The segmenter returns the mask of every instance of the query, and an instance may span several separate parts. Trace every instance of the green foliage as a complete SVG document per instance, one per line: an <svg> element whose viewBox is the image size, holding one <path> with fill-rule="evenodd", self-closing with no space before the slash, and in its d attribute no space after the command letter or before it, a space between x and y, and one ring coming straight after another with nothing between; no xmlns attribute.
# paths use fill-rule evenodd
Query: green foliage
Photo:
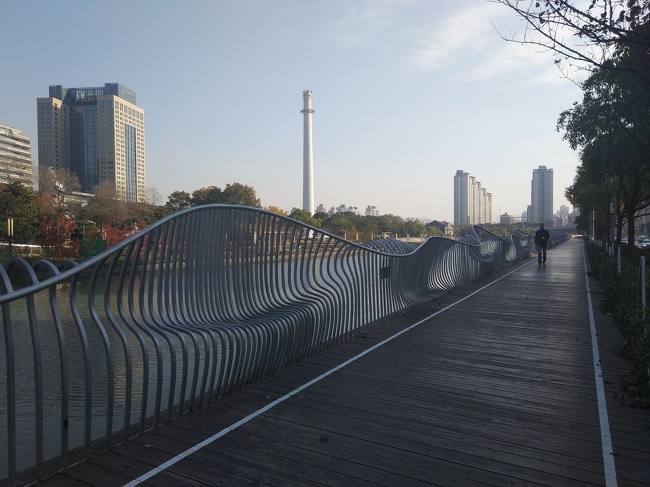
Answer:
<svg viewBox="0 0 650 487"><path fill-rule="evenodd" d="M336 235L339 235L349 231L353 230L355 227L352 221L353 217L345 213L334 213L328 220L323 223L323 228L327 231Z"/></svg>
<svg viewBox="0 0 650 487"><path fill-rule="evenodd" d="M299 209L295 209L289 216L289 218L305 223L312 226L317 226L317 222L313 216L306 210Z"/></svg>
<svg viewBox="0 0 650 487"><path fill-rule="evenodd" d="M209 204L222 204L222 191L219 187L215 186L208 186L210 187L200 188L193 192L190 200L191 206L197 206Z"/></svg>
<svg viewBox="0 0 650 487"><path fill-rule="evenodd" d="M434 236L439 237L444 236L442 231L437 227L432 225L430 225L425 227L427 235L430 236Z"/></svg>
<svg viewBox="0 0 650 487"><path fill-rule="evenodd" d="M164 205L170 210L170 214L171 213L182 210L188 208L192 206L191 198L192 198L190 194L184 191L175 191L170 194L167 203Z"/></svg>
<svg viewBox="0 0 650 487"><path fill-rule="evenodd" d="M247 206L249 207L260 208L261 204L259 198L256 197L256 193L254 187L235 182L231 184L227 184L222 193L222 203L225 204Z"/></svg>
<svg viewBox="0 0 650 487"><path fill-rule="evenodd" d="M325 212L316 212L313 216L313 217L316 222L316 226L320 228L322 228L323 222L327 220L329 217L327 213Z"/></svg>
<svg viewBox="0 0 650 487"><path fill-rule="evenodd" d="M606 61L605 66L594 70L589 78L582 84L583 100L572 108L561 113L558 122L558 130L565 130L564 138L573 149L580 152L581 166L578 170L575 184L566 190L566 196L573 205L582 208L583 212L593 212L597 224L595 237L601 239L609 238L610 212L616 217L618 238L622 233L622 224L628 222L628 235L632 240L635 234L634 221L636 216L650 205L650 111L650 100L646 84L636 76L624 69L617 69L629 62L629 53Z"/></svg>
<svg viewBox="0 0 650 487"><path fill-rule="evenodd" d="M621 274L618 274L616 259L611 258L601 247L590 243L587 249L593 275L597 280L605 298L603 305L604 311L610 313L625 338L625 342L621 348L621 354L633 363L634 369L627 372L621 381L621 389L631 398L629 402L634 405L646 407L650 407L650 377L648 377L648 366L650 366L650 339L647 332L650 320L647 316L644 321L639 295L638 272L640 251L628 251L623 254Z"/></svg>
<svg viewBox="0 0 650 487"><path fill-rule="evenodd" d="M15 181L5 184L0 191L0 214L2 218L3 225L1 227L0 234L4 240L7 235L6 217L11 217L14 221L14 230L13 241L17 243L36 243L36 239L39 234L39 216L36 204L36 199L33 191L20 183Z"/></svg>
<svg viewBox="0 0 650 487"><path fill-rule="evenodd" d="M212 186L196 189L189 198L189 193L177 191L171 194L166 205L176 211L193 206L197 206L209 204L223 204L236 205L260 208L261 204L253 187L236 182L231 184L227 184L224 190L216 186Z"/></svg>

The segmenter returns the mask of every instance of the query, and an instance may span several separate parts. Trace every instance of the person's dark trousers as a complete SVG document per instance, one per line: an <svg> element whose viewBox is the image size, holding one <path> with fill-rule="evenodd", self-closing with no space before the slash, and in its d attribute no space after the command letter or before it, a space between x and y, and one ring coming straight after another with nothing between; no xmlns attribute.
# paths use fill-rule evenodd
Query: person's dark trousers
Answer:
<svg viewBox="0 0 650 487"><path fill-rule="evenodd" d="M545 263L546 259L546 247L541 245L536 245L536 249L538 258L538 264L540 264Z"/></svg>

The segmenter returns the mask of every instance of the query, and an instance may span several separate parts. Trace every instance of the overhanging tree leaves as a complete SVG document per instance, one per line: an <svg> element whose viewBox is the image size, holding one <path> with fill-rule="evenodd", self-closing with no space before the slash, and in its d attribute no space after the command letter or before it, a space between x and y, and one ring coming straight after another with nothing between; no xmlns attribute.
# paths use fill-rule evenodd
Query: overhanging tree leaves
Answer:
<svg viewBox="0 0 650 487"><path fill-rule="evenodd" d="M560 57L556 62L567 62L572 65L578 65L589 68L604 68L608 59L615 55L627 55L628 60L633 62L606 67L625 70L640 75L646 82L650 82L647 57L650 50L650 0L591 0L587 2L560 0L489 0L508 7L526 22L526 28L516 37L501 36L507 41L533 45L552 51ZM635 52L639 56L629 56L630 51Z"/></svg>
<svg viewBox="0 0 650 487"><path fill-rule="evenodd" d="M610 199L614 212L619 214L617 237L620 241L622 221L627 220L629 241L634 242L634 217L650 204L649 187L650 179L650 112L648 108L649 99L639 78L626 72L613 69L597 69L583 85L583 101L560 115L557 128L565 130L565 138L574 150L580 150L583 170L579 175L583 180L575 195L593 190L600 191L602 186L597 183L609 183L614 190ZM593 194L589 196L582 196L582 205L588 199L595 205L601 197ZM595 206L583 210L596 210Z"/></svg>

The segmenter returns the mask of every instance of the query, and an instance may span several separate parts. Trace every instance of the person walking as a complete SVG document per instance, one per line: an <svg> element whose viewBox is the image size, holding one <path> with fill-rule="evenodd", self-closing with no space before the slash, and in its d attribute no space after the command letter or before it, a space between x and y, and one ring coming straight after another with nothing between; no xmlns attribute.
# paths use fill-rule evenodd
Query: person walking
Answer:
<svg viewBox="0 0 650 487"><path fill-rule="evenodd" d="M546 262L546 257L547 245L550 238L550 234L544 227L544 223L540 223L540 227L535 233L535 244L538 257L538 265L541 265Z"/></svg>

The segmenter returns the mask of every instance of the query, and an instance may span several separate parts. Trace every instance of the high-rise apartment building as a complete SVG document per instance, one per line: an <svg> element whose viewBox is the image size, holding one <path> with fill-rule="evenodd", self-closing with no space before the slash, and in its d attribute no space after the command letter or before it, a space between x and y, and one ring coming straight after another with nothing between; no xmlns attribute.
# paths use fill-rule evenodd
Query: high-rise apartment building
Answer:
<svg viewBox="0 0 650 487"><path fill-rule="evenodd" d="M30 188L33 186L33 170L31 156L31 147L30 138L17 129L4 125L0 124L0 183L8 183L12 181L17 181Z"/></svg>
<svg viewBox="0 0 650 487"><path fill-rule="evenodd" d="M530 213L528 216L528 222L535 223L544 223L548 226L552 225L553 219L553 169L550 169L545 166L541 166L533 170L533 175L531 185L531 198Z"/></svg>
<svg viewBox="0 0 650 487"><path fill-rule="evenodd" d="M66 168L79 178L81 191L89 193L100 183L109 182L115 187L117 197L123 201L146 202L144 115L144 110L136 105L136 93L118 83L107 83L102 87L69 88L59 85L50 85L48 98L37 98L38 146L39 165L56 168Z"/></svg>
<svg viewBox="0 0 650 487"><path fill-rule="evenodd" d="M492 222L492 194L487 192L486 188L482 188L481 183L468 173L458 170L454 177L454 226L479 224Z"/></svg>

